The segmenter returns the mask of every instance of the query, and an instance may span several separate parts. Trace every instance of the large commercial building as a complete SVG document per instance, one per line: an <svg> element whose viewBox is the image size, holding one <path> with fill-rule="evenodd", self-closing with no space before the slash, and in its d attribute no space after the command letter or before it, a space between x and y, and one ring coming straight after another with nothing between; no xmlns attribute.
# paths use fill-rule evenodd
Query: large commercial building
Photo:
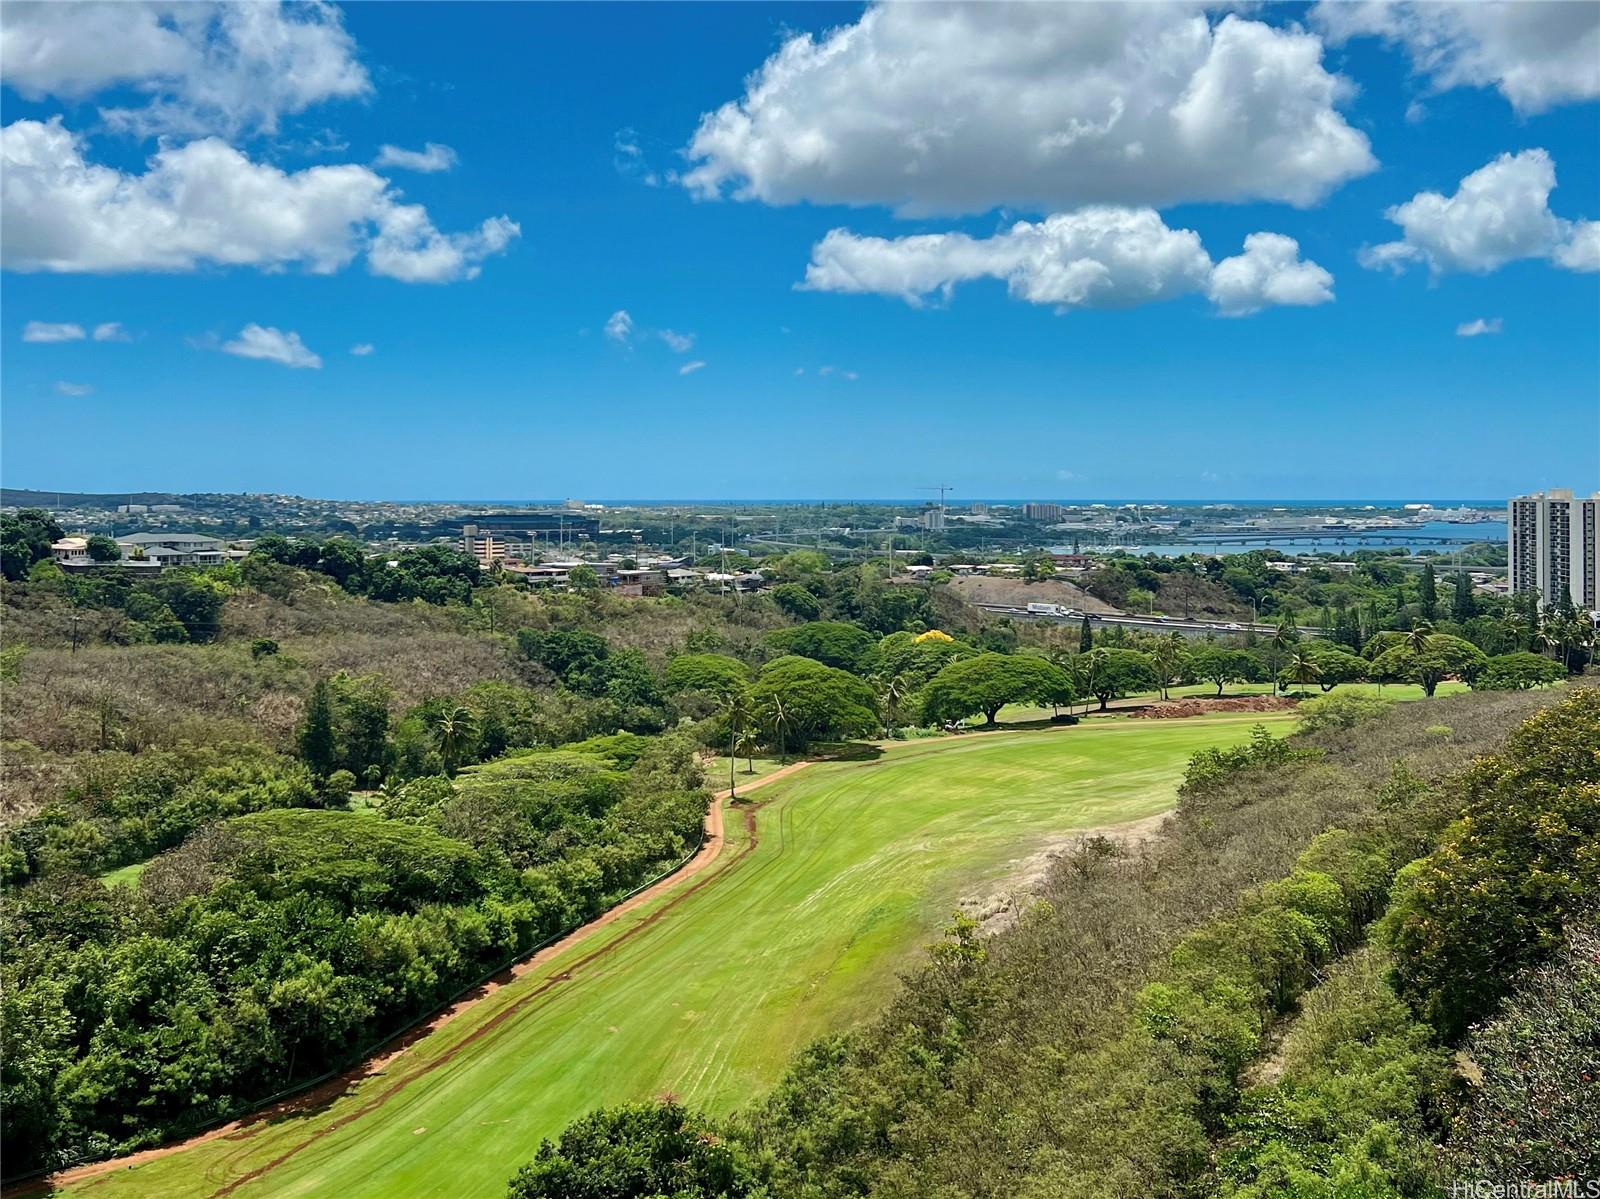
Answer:
<svg viewBox="0 0 1600 1199"><path fill-rule="evenodd" d="M1023 504L1022 509L1023 518L1028 520L1056 522L1061 520L1064 515L1064 508L1059 504L1047 502L1028 502Z"/></svg>
<svg viewBox="0 0 1600 1199"><path fill-rule="evenodd" d="M1553 489L1510 499L1508 506L1508 544L1509 582L1512 593L1537 592L1545 603L1556 604L1564 592L1576 607L1591 611L1600 610L1600 521L1600 493L1577 499L1569 489Z"/></svg>
<svg viewBox="0 0 1600 1199"><path fill-rule="evenodd" d="M502 535L564 543L581 537L593 538L599 534L599 517L578 512L564 511L555 512L522 511L475 514L440 522L440 527L460 531L463 535L469 526L477 533Z"/></svg>

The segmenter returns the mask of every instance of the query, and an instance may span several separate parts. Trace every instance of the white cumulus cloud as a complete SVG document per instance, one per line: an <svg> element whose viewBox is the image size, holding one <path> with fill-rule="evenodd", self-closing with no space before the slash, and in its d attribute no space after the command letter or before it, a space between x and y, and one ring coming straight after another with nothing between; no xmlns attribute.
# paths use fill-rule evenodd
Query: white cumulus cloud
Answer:
<svg viewBox="0 0 1600 1199"><path fill-rule="evenodd" d="M297 264L315 273L334 273L364 252L370 272L410 282L444 282L477 276L483 258L502 252L521 230L505 216L488 219L475 231L445 235L434 227L424 207L403 203L385 179L359 164L318 166L291 173L253 160L216 137L159 149L139 175L86 161L80 140L56 118L48 122L18 120L0 131L0 218L6 229L0 260L8 270L64 272L190 271L204 264L275 269Z"/></svg>
<svg viewBox="0 0 1600 1199"><path fill-rule="evenodd" d="M351 355L361 357L369 356L374 352L375 348L373 344L369 343L359 343L352 346L349 351Z"/></svg>
<svg viewBox="0 0 1600 1199"><path fill-rule="evenodd" d="M1334 300L1332 275L1317 263L1299 259L1299 245L1295 239L1276 233L1259 232L1246 236L1243 254L1219 261L1212 270L1207 292L1220 313L1231 316L1247 315L1269 306L1315 306Z"/></svg>
<svg viewBox="0 0 1600 1199"><path fill-rule="evenodd" d="M1402 239L1363 249L1360 261L1369 268L1402 271L1412 263L1425 262L1435 275L1453 272L1487 273L1515 260L1546 259L1574 271L1600 270L1600 227L1593 221L1574 222L1557 216L1549 207L1549 194L1556 185L1555 165L1546 151L1537 148L1514 154L1504 154L1461 180L1455 193L1448 197L1436 192L1422 192L1384 214L1403 231Z"/></svg>
<svg viewBox="0 0 1600 1199"><path fill-rule="evenodd" d="M1460 337L1473 337L1498 334L1502 331L1503 323L1502 318L1495 317L1491 318L1477 318L1471 321L1460 324L1456 330L1456 335Z"/></svg>
<svg viewBox="0 0 1600 1199"><path fill-rule="evenodd" d="M127 342L132 340L131 336L124 328L120 322L106 322L95 326L92 336L96 342Z"/></svg>
<svg viewBox="0 0 1600 1199"><path fill-rule="evenodd" d="M695 340L695 335L681 333L668 329L663 329L658 332L657 336L675 353L684 353L692 348Z"/></svg>
<svg viewBox="0 0 1600 1199"><path fill-rule="evenodd" d="M1336 108L1352 90L1323 67L1321 38L1298 28L1277 28L1229 14L1213 25L1199 3L876 3L855 23L818 37L793 36L750 77L744 96L705 116L691 140L683 183L705 198L725 194L777 204L799 202L891 205L905 215L975 212L1006 205L1047 212L1091 204L1158 205L1195 201L1281 200L1305 206L1376 165L1366 136L1349 125Z"/></svg>
<svg viewBox="0 0 1600 1199"><path fill-rule="evenodd" d="M95 390L93 386L88 384L60 381L55 386L57 393L67 398L81 398L91 395Z"/></svg>
<svg viewBox="0 0 1600 1199"><path fill-rule="evenodd" d="M374 163L379 168L391 167L425 173L435 173L451 170L458 161L456 153L450 146L429 142L420 152L386 144L381 147Z"/></svg>
<svg viewBox="0 0 1600 1199"><path fill-rule="evenodd" d="M75 323L61 323L34 321L29 320L25 325L22 334L22 341L32 343L56 343L83 340L86 335L83 326Z"/></svg>
<svg viewBox="0 0 1600 1199"><path fill-rule="evenodd" d="M236 338L223 344L221 348L224 352L241 357L276 362L292 368L321 369L322 358L304 345L298 333L281 331L275 327L265 327L252 323L245 326Z"/></svg>
<svg viewBox="0 0 1600 1199"><path fill-rule="evenodd" d="M1494 86L1520 113L1537 113L1563 103L1600 98L1600 6L1588 0L1433 0L1422 3L1386 0L1323 0L1312 12L1313 23L1336 42L1369 35L1403 46L1418 72L1427 76L1435 88Z"/></svg>
<svg viewBox="0 0 1600 1199"><path fill-rule="evenodd" d="M141 106L101 109L109 126L138 134L192 136L276 131L280 117L328 100L356 98L368 94L372 86L336 6L324 3L205 3L170 0L119 0L105 3L7 2L0 32L0 71L8 84L26 98L83 99L110 88L127 88L147 98Z"/></svg>
<svg viewBox="0 0 1600 1199"><path fill-rule="evenodd" d="M861 236L836 228L815 245L802 288L808 290L892 295L918 306L934 296L947 301L958 283L987 278L1003 280L1015 298L1064 310L1075 308L1126 308L1203 291L1224 314L1239 315L1270 305L1314 305L1332 300L1331 276L1316 264L1298 259L1298 243L1278 234L1252 234L1242 255L1214 265L1195 231L1169 228L1153 209L1092 207L1034 222L1022 221L989 238L975 238L963 233L922 234L890 239Z"/></svg>

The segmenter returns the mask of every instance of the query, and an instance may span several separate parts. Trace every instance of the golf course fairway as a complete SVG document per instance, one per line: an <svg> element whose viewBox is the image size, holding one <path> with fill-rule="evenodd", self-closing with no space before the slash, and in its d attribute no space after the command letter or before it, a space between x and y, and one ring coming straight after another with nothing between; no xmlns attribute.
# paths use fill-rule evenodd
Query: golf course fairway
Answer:
<svg viewBox="0 0 1600 1199"><path fill-rule="evenodd" d="M1171 808L1187 758L1198 748L1242 743L1257 722L1287 732L1288 717L1247 714L1172 720L1099 719L1070 728L890 744L877 759L812 764L753 793L755 819L730 806L724 848L714 865L583 939L425 1035L338 1094L144 1160L119 1163L57 1189L57 1194L176 1199L187 1196L499 1199L511 1174L573 1118L594 1107L671 1092L689 1103L722 1113L763 1092L805 1042L873 1013L895 989L896 975L940 930L960 896L996 887L1051 836L1139 819Z"/></svg>

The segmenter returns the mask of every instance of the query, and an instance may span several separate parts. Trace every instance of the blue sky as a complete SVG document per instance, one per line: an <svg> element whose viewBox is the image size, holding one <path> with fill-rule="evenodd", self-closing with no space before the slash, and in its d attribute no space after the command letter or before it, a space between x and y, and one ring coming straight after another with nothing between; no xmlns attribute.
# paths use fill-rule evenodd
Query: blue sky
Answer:
<svg viewBox="0 0 1600 1199"><path fill-rule="evenodd" d="M86 490L266 491L352 497L915 497L919 485L950 484L958 497L1490 497L1547 485L1600 488L1600 272L1600 44L1600 5L1524 6L1501 22L1400 5L1328 13L1290 5L1232 18L1191 8L1095 11L1096 27L1007 30L1007 10L864 10L856 5L370 5L286 9L250 30L132 5L5 10L5 265L0 367L6 485ZM1127 65L1179 32L1202 79L1163 101ZM765 93L746 95L750 78L793 37L838 31L827 61L805 47L767 69ZM378 164L383 145L419 152L434 143L437 171ZM68 61L51 35L60 10L71 11L80 57ZM1198 153L1164 147L1178 109ZM1404 228L1384 213L1430 191L1450 202L1416 201ZM233 189L203 229L207 189ZM155 154L176 156L156 186ZM739 103L726 127L701 123ZM1282 76L1262 95L1263 63Z"/></svg>

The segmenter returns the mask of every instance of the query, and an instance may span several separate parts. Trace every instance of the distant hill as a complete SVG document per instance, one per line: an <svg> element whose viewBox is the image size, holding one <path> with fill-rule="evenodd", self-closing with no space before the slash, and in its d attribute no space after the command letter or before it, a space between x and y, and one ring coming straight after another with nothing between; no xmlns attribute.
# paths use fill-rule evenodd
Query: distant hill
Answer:
<svg viewBox="0 0 1600 1199"><path fill-rule="evenodd" d="M33 506L50 508L61 507L112 507L124 504L167 504L180 502L187 497L171 493L137 492L121 493L90 493L62 492L14 488L0 488L0 506L28 507Z"/></svg>

